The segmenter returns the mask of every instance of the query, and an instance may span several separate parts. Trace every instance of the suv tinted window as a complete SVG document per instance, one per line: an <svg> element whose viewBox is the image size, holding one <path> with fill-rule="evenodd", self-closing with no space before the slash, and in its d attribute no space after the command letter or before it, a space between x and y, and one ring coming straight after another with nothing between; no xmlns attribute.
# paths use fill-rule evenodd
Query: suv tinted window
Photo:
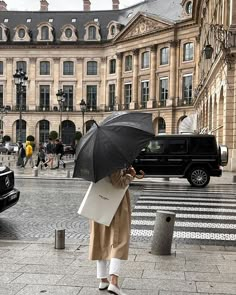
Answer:
<svg viewBox="0 0 236 295"><path fill-rule="evenodd" d="M164 153L164 142L166 141L162 140L151 140L149 144L145 149L145 152L151 153L160 154Z"/></svg>
<svg viewBox="0 0 236 295"><path fill-rule="evenodd" d="M190 149L192 154L216 154L216 144L215 139L214 137L211 137L207 138L190 138L190 144L191 148Z"/></svg>
<svg viewBox="0 0 236 295"><path fill-rule="evenodd" d="M169 154L183 154L187 153L187 141L184 139L170 139L168 142L168 148Z"/></svg>

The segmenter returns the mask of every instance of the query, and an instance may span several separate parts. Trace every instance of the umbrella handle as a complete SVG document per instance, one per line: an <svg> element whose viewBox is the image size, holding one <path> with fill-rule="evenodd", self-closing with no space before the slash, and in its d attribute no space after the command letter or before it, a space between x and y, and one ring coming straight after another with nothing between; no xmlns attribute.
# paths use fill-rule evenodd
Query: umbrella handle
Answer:
<svg viewBox="0 0 236 295"><path fill-rule="evenodd" d="M139 172L143 175L138 175L134 176L138 179L140 179L144 178L145 173L143 172L145 171L140 170Z"/></svg>

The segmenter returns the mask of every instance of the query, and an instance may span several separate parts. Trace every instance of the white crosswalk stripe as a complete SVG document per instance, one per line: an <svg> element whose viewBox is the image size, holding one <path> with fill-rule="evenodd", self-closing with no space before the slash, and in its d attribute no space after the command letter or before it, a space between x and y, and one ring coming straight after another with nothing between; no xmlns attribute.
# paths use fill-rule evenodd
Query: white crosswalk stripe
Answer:
<svg viewBox="0 0 236 295"><path fill-rule="evenodd" d="M157 211L168 211L175 212L176 216L173 238L179 241L190 243L196 241L204 241L207 243L214 243L219 242L220 244L228 242L236 243L236 192L233 187L224 189L222 187L220 192L216 189L211 190L192 190L181 188L176 190L170 187L170 189L157 187L148 187L146 186L142 192L138 200L132 213L132 227L131 236L137 239L151 239L153 232Z"/></svg>

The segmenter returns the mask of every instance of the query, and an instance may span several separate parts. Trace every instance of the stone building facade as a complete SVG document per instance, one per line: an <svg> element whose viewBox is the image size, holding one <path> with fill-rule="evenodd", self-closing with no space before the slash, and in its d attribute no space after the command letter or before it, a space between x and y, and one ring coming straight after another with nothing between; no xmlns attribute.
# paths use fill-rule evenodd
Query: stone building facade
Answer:
<svg viewBox="0 0 236 295"><path fill-rule="evenodd" d="M49 132L53 130L59 132L61 118L62 120L62 141L70 144L76 131L83 131L83 118L80 106L82 98L86 103L86 110L84 114L85 131L90 128L92 120L100 121L112 112L117 110L144 111L152 113L155 132L178 133L180 121L188 115L197 114L199 130L215 131L220 143L229 145L231 158L230 162L234 163L235 129L234 111L235 107L235 64L232 54L236 44L227 45L227 59L230 55L230 62L226 61L219 42L214 40L215 36L212 32L212 18L217 18L213 22L223 26L224 34L235 29L235 4L229 0L210 0L186 0L162 1L146 0L125 9L119 9L119 0L111 0L111 10L101 11L91 11L91 1L84 0L84 11L49 11L50 5L46 0L39 1L40 11L8 11L6 0L0 2L0 105L7 106L9 110L6 116L2 116L3 133L10 135L13 141L17 141L19 130L19 114L21 108L23 141L27 135L33 135L37 142L47 140ZM28 84L22 96L17 93L13 75L21 67L28 75ZM210 40L214 51L210 61L204 59L204 48ZM59 88L65 92L65 101L61 110L57 100L57 95ZM234 168L232 163L228 169Z"/></svg>

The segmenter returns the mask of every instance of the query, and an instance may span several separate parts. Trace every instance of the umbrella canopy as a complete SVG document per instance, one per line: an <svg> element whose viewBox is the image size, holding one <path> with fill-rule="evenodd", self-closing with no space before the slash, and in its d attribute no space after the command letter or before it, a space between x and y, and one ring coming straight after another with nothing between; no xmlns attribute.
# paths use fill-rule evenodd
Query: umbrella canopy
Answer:
<svg viewBox="0 0 236 295"><path fill-rule="evenodd" d="M109 116L100 124L95 123L85 136L82 137L76 151L76 160L73 177L81 177L92 182L96 182L118 169L122 169L130 165L134 160L141 150L150 140L154 135L152 123L152 116L150 113L136 112L116 112Z"/></svg>

